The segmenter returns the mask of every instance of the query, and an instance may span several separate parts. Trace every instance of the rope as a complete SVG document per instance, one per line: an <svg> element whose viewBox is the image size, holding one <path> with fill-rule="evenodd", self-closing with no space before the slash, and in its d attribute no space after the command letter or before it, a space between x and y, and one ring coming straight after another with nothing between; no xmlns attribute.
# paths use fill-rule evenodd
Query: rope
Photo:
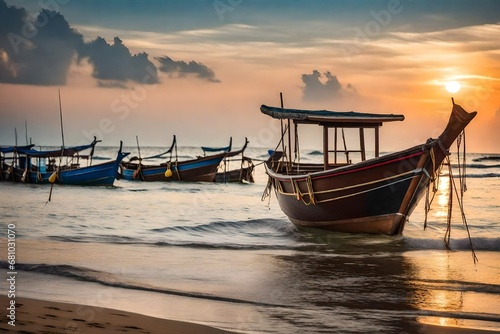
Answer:
<svg viewBox="0 0 500 334"><path fill-rule="evenodd" d="M307 185L308 193L310 200L310 204L316 205L316 200L314 196L314 192L311 175L309 174L308 173L307 180Z"/></svg>
<svg viewBox="0 0 500 334"><path fill-rule="evenodd" d="M458 136L457 141L457 152L458 170L460 185L460 196L463 201L463 194L467 191L466 178L466 156L465 135L465 130L463 130L463 132ZM460 148L462 140L463 137L464 146L463 150L462 161L460 158Z"/></svg>
<svg viewBox="0 0 500 334"><path fill-rule="evenodd" d="M425 169L423 169L425 175L429 178L429 182L432 182L432 191L433 193L431 198L429 198L430 194L430 183L427 189L424 209L425 214L424 221L424 230L426 230L428 219L428 213L430 212L431 206L439 187L439 182L440 178L439 177L442 165L436 168L436 162L435 158L434 147L430 147L429 156L431 160L432 164L432 176L429 175Z"/></svg>
<svg viewBox="0 0 500 334"><path fill-rule="evenodd" d="M429 155L431 159L433 167L433 177L425 173L429 179L433 184L433 193L432 198L429 198L430 190L430 184L427 190L425 209L425 213L424 230L427 225L427 217L433 200L439 187L440 177L441 171L444 164L448 165L449 188L448 197L447 225L444 237L444 242L447 249L450 250L451 228L451 223L453 208L453 193L457 198L457 202L459 206L462 220L467 232L473 259L475 266L478 261L473 245L469 227L467 223L463 202L463 197L464 193L467 189L466 182L466 158L465 135L465 131L463 131L457 138L458 175L460 186L460 194L459 192L453 176L452 164L451 164L448 151L443 148L442 143L438 140L439 147L445 154L445 161L436 169L436 165L434 151L434 145L430 150ZM460 154L460 150L462 142L464 142L462 156Z"/></svg>
<svg viewBox="0 0 500 334"><path fill-rule="evenodd" d="M453 205L453 188L451 185L452 182L454 182L453 177L451 164L449 158L449 156L446 156L446 158L449 170L449 180L450 184L449 186L448 203L447 224L447 228L444 237L444 241L446 248L450 250L449 243L450 245L451 229L452 207Z"/></svg>
<svg viewBox="0 0 500 334"><path fill-rule="evenodd" d="M333 189L320 191L313 191L313 195L321 194L325 194L342 191L365 186L374 184L378 183L382 183L400 177L411 175L410 178L414 177L419 174L424 170L420 169L416 169L411 171L391 176L385 178L358 184L353 185L340 188ZM295 193L288 193L282 192L283 195L295 196ZM318 203L323 201L316 201ZM404 179L400 181L407 180ZM325 202L329 200L324 200ZM308 176L310 177L310 173ZM307 177L306 180L307 182Z"/></svg>
<svg viewBox="0 0 500 334"><path fill-rule="evenodd" d="M142 172L142 160L143 159L139 158L139 163L137 168L133 173L133 179L139 179L144 180L144 178Z"/></svg>
<svg viewBox="0 0 500 334"><path fill-rule="evenodd" d="M268 181L261 198L261 201L264 201L267 197L268 199L268 203L267 205L270 210L271 189L272 190L273 183L273 179L269 176L268 177Z"/></svg>
<svg viewBox="0 0 500 334"><path fill-rule="evenodd" d="M176 151L176 156L175 165L175 169L179 182L181 179L180 172L178 166L177 153L177 149Z"/></svg>

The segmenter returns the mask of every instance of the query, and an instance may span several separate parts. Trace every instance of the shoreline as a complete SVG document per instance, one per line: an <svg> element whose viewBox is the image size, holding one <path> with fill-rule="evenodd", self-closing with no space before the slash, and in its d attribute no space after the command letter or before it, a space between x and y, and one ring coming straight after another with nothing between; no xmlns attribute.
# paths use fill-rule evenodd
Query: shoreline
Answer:
<svg viewBox="0 0 500 334"><path fill-rule="evenodd" d="M23 297L16 297L15 326L9 325L8 310L10 300L5 296L0 296L1 312L0 332L21 332L26 334L31 333L88 333L92 334L117 333L147 333L151 334L162 333L197 334L228 334L237 333L205 325L168 319L158 318L130 312L107 308L87 306L76 304L41 300Z"/></svg>
<svg viewBox="0 0 500 334"><path fill-rule="evenodd" d="M79 304L49 301L23 297L16 297L15 326L8 325L8 312L6 307L11 302L6 296L0 296L0 304L3 305L0 313L3 320L0 323L0 332L17 332L25 334L35 333L57 334L61 333L72 334L136 333L149 334L165 333L188 334L237 334L237 332L230 331L196 323L153 317L131 312L108 308L97 307ZM408 333L433 334L431 333L454 334L492 333L496 330L469 328L450 326L442 326L435 324L416 322L408 329Z"/></svg>

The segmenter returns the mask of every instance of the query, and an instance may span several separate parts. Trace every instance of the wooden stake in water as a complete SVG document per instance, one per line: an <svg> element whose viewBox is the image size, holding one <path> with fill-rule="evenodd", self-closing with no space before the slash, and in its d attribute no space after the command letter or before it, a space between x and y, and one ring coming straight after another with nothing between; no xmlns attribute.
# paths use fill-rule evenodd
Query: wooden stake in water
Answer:
<svg viewBox="0 0 500 334"><path fill-rule="evenodd" d="M26 145L29 145L28 140L28 131L27 124L27 120L25 120L25 131L26 141Z"/></svg>
<svg viewBox="0 0 500 334"><path fill-rule="evenodd" d="M62 138L62 142L61 155L60 157L58 169L55 173L54 177L50 176L49 181L51 184L51 186L48 201L47 200L46 205L50 200L51 202L51 197L53 189L53 186L57 177L57 174L60 168L62 161L62 157L64 153L65 146L64 135L63 124L62 107L60 89L58 89L59 104L60 118L61 134Z"/></svg>
<svg viewBox="0 0 500 334"><path fill-rule="evenodd" d="M62 139L62 148L64 149L65 146L64 137L63 123L62 108L61 100L60 89L58 91L59 98L59 102L60 120L61 131Z"/></svg>

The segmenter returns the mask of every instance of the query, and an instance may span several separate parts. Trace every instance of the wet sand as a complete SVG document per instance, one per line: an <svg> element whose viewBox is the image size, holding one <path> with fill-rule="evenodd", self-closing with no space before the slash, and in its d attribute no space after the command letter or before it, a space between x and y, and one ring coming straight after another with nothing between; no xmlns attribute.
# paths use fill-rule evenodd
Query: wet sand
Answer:
<svg viewBox="0 0 500 334"><path fill-rule="evenodd" d="M45 301L28 298L17 298L15 326L8 325L8 312L5 306L9 306L9 299L5 296L0 296L1 312L0 332L11 333L22 333L26 334L33 333L58 334L62 333L73 334L135 333L150 334L162 333L193 334L228 334L237 332L227 331L200 324L157 318L134 313L106 308L81 306L83 305L49 301ZM413 327L408 329L408 333L430 334L435 333L453 334L494 333L491 331L474 329L423 324L415 322Z"/></svg>
<svg viewBox="0 0 500 334"><path fill-rule="evenodd" d="M15 326L9 325L8 311L9 299L5 296L0 296L1 313L0 332L29 334L46 333L90 334L119 333L131 333L152 334L156 333L201 334L212 334L233 333L227 331L203 325L179 321L168 320L117 310L95 307L82 307L81 305L31 299L27 298L16 298Z"/></svg>

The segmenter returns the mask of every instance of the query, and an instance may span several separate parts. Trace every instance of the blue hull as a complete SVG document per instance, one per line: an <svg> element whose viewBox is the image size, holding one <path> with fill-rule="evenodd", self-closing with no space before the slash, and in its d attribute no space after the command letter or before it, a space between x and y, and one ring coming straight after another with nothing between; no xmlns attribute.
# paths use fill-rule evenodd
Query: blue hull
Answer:
<svg viewBox="0 0 500 334"><path fill-rule="evenodd" d="M57 177L55 183L59 184L70 185L97 186L112 186L118 175L118 167L123 158L130 153L122 153L120 149L116 160L86 167L62 170L57 173ZM15 168L15 181L19 181L27 183L31 183L48 184L50 176L54 173L50 172L45 172L43 173L31 171L23 178L24 170Z"/></svg>
<svg viewBox="0 0 500 334"><path fill-rule="evenodd" d="M214 182L216 172L219 164L226 155L225 153L215 155L181 162L172 163L170 168L172 172L172 176L168 177L164 176L167 169L167 164L157 165L141 165L139 169L139 164L135 163L123 163L120 165L121 175L122 178L128 180L153 181L167 181Z"/></svg>

